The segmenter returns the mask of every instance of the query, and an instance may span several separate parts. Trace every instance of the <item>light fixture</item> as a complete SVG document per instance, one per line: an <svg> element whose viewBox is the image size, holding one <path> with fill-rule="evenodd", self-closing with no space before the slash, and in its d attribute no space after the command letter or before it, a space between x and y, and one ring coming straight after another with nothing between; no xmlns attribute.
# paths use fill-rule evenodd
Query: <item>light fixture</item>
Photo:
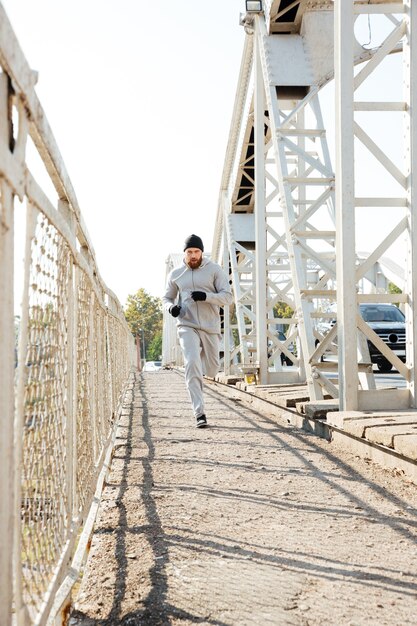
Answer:
<svg viewBox="0 0 417 626"><path fill-rule="evenodd" d="M263 12L263 5L262 0L245 0L246 9L246 13L240 13L239 24L244 26L245 33L249 35L253 35L254 29L255 15Z"/></svg>
<svg viewBox="0 0 417 626"><path fill-rule="evenodd" d="M245 0L246 6L246 12L251 13L260 13L263 11L262 4L262 0Z"/></svg>

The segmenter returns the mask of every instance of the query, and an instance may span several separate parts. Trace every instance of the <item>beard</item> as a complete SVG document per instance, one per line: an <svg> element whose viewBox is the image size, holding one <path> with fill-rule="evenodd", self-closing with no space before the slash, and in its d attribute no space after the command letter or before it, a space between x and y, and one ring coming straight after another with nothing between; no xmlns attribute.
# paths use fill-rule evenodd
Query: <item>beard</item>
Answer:
<svg viewBox="0 0 417 626"><path fill-rule="evenodd" d="M201 265L202 261L202 257L201 255L200 259L196 259L190 260L188 262L188 266L192 269L196 269Z"/></svg>

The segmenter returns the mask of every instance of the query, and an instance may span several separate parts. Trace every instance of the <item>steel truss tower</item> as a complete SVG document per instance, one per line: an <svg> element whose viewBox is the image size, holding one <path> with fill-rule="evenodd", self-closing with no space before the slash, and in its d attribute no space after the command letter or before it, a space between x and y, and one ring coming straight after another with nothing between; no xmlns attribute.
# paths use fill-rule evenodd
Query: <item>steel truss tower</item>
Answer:
<svg viewBox="0 0 417 626"><path fill-rule="evenodd" d="M339 398L340 410L385 409L415 407L416 293L415 263L416 238L413 164L417 138L415 127L417 9L410 0L334 0L266 1L263 12L241 16L246 36L220 192L211 257L229 268L236 298L224 328L234 330L241 368L255 366L260 384L306 382L311 400ZM359 304L365 302L399 302L406 315L407 344L405 364L359 316ZM376 389L367 340L371 341L408 382L406 388ZM326 130L321 105L324 92L337 120ZM394 56L402 78L396 91L386 73ZM366 254L358 249L357 235L369 231ZM359 42L357 31L362 22L370 38L368 45ZM389 139L397 125L404 138L400 147ZM335 170L331 162L330 137L335 143ZM389 280L401 289L403 293L389 294ZM396 244L405 259L394 263ZM292 317L278 317L286 304ZM286 337L280 340L277 330L286 325ZM282 355L291 361L293 366L282 366ZM226 358L225 373L233 368ZM378 235L382 221L387 225ZM371 39L378 34L377 46ZM374 85L379 73L378 90Z"/></svg>

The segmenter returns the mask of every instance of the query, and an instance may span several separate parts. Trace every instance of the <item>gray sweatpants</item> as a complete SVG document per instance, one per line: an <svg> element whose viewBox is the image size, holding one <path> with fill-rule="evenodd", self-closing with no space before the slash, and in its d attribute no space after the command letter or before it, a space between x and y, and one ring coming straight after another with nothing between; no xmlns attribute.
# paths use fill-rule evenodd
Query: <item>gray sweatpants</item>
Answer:
<svg viewBox="0 0 417 626"><path fill-rule="evenodd" d="M181 348L184 356L185 372L185 379L195 417L198 417L205 413L204 409L203 386L203 374L213 378L219 370L219 343L220 335L206 332L189 327L178 327L178 335Z"/></svg>

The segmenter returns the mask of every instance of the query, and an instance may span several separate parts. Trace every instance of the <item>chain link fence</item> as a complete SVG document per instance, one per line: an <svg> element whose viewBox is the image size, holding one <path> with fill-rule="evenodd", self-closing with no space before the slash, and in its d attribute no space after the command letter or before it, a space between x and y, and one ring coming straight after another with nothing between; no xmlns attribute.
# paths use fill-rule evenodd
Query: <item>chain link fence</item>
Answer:
<svg viewBox="0 0 417 626"><path fill-rule="evenodd" d="M92 514L112 449L121 405L135 358L134 342L117 299L101 280L88 234L63 162L34 89L34 76L23 55L3 8L0 3L0 299L0 345L3 374L1 378L0 408L4 428L0 446L4 469L0 477L0 496L2 503L0 515L1 550L0 555L0 624L50 624L68 600L74 579L74 559L88 542L84 535L91 526ZM40 155L53 186L52 199L43 191L26 156L28 144ZM21 250L25 261L22 268L15 262L16 252Z"/></svg>

